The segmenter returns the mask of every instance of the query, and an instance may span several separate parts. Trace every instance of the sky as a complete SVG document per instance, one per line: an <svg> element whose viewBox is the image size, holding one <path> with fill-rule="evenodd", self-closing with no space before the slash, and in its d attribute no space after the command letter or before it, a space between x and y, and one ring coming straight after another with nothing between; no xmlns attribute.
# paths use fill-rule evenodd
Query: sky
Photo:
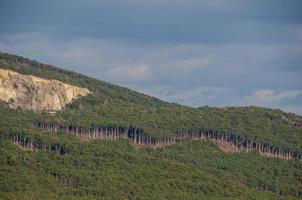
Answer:
<svg viewBox="0 0 302 200"><path fill-rule="evenodd" d="M60 67L133 89L167 101L193 106L258 106L276 108L302 115L302 0L143 0L25 0L0 0L0 51L16 54Z"/></svg>

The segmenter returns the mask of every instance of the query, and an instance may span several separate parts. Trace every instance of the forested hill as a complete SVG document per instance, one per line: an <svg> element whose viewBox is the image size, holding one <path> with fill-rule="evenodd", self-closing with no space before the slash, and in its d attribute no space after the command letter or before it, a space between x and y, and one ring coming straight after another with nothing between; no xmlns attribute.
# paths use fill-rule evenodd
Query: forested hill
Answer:
<svg viewBox="0 0 302 200"><path fill-rule="evenodd" d="M302 199L302 162L296 156L302 152L302 117L291 113L287 113L280 110L256 107L235 107L215 108L206 106L196 108L165 102L153 97L76 73L11 54L0 53L0 68L49 80L57 80L59 85L67 84L80 87L87 95L79 97L54 113L47 110L30 110L20 107L11 109L10 102L0 101L0 199L256 199ZM222 144L230 145L223 151L217 147ZM5 90L5 86L0 81L0 87Z"/></svg>
<svg viewBox="0 0 302 200"><path fill-rule="evenodd" d="M75 101L64 110L56 114L51 120L59 121L67 125L71 124L89 128L99 125L107 125L139 128L152 135L163 136L172 135L177 131L185 131L205 129L213 129L219 131L235 134L243 138L258 142L273 144L279 147L298 151L302 151L302 117L279 110L255 107L236 107L216 108L206 107L193 108L172 103L168 103L147 95L141 94L126 88L121 87L76 73L18 56L9 54L0 53L0 68L9 69L24 74L29 74L45 78L58 80L70 84L86 88L94 92L92 94L81 98Z"/></svg>

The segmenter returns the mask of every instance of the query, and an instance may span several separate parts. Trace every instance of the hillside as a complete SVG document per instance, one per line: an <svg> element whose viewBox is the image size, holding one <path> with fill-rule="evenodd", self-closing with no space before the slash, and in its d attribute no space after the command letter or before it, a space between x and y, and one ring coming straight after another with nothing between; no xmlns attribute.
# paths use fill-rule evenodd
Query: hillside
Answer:
<svg viewBox="0 0 302 200"><path fill-rule="evenodd" d="M294 153L302 153L302 116L273 109L254 107L232 107L220 108L204 107L194 108L166 102L134 91L72 72L15 55L0 53L0 68L10 70L19 73L88 89L90 93L66 104L66 108L51 114L42 110L34 111L22 108L13 109L3 100L0 106L0 131L1 137L0 152L1 171L0 197L7 199L31 199L79 199L94 199L101 196L116 199L198 199L202 198L223 199L294 199L302 196L302 164L299 159L270 158L262 155L265 150L253 151L259 147L252 148L246 153L237 146L253 142L272 152L290 152L292 158ZM113 140L101 140L78 137L75 131L69 131L68 127L81 130L81 134L85 135L95 127L106 127L115 130L130 130L138 130L139 134L132 136L140 138L129 142L128 137L117 137ZM173 138L178 142L172 142L159 148L138 147L133 141L146 141L141 135L161 141ZM227 153L218 148L217 143L228 135L236 139L236 143L232 139L227 140L235 149L237 153ZM213 132L213 136L208 136L192 142L194 134L201 133L200 130ZM185 133L187 137L175 138L176 133ZM40 128L37 123L42 123L43 127L50 125L56 128ZM116 136L123 131L115 131Z"/></svg>

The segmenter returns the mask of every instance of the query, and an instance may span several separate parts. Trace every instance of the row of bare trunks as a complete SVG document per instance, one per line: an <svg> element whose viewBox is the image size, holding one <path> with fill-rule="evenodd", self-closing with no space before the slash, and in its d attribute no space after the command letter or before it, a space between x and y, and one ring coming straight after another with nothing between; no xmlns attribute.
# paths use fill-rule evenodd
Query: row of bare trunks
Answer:
<svg viewBox="0 0 302 200"><path fill-rule="evenodd" d="M66 148L65 146L60 144L54 143L45 143L41 140L37 138L31 138L23 134L13 133L9 135L9 136L12 142L20 146L21 148L34 151L37 150L44 150L62 154L63 155L67 153Z"/></svg>
<svg viewBox="0 0 302 200"><path fill-rule="evenodd" d="M84 140L97 139L110 139L112 140L121 138L130 139L134 145L138 147L142 147L159 148L178 143L183 139L191 139L196 140L200 139L202 140L207 139L221 143L225 143L229 144L233 147L241 151L255 151L275 157L278 157L288 159L302 159L301 153L300 152L289 150L291 149L280 148L276 146L265 143L260 143L242 138L241 137L231 133L226 133L213 130L184 131L179 131L174 134L176 135L165 137L158 137L147 134L141 129L109 126L99 126L91 128L83 128L76 126L72 125L66 126L52 123L38 122L36 125L44 131L51 132L63 131L77 135L80 139Z"/></svg>

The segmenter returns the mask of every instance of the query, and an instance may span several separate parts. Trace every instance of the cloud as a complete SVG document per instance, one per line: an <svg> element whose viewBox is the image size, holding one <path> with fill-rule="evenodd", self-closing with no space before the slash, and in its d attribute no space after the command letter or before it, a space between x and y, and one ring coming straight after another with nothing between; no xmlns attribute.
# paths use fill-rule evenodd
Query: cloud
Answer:
<svg viewBox="0 0 302 200"><path fill-rule="evenodd" d="M187 1L181 0L155 0L151 1L133 0L128 0L128 2L138 4L156 5L158 6L159 5L186 6L204 6L217 8L218 7L220 8L227 5L230 6L241 4L243 2L240 0L230 0L227 2L226 2L223 0L185 0Z"/></svg>
<svg viewBox="0 0 302 200"><path fill-rule="evenodd" d="M188 104L191 102L201 101L197 104L194 104L197 106L202 104L206 101L205 100L213 99L223 95L223 94L227 94L225 93L231 88L223 87L211 87L207 86L209 87L199 87L188 90L183 90L172 96L172 98L182 101L186 102L186 101L190 102Z"/></svg>
<svg viewBox="0 0 302 200"><path fill-rule="evenodd" d="M302 91L295 90L291 90L281 91L278 92L274 90L268 89L260 89L253 91L251 95L246 96L246 102L255 105L272 105L277 102L284 99L291 99L297 97L302 94Z"/></svg>
<svg viewBox="0 0 302 200"><path fill-rule="evenodd" d="M198 44L172 44L136 45L120 40L104 38L83 37L62 39L39 33L19 33L15 34L0 34L0 51L18 54L47 63L57 65L63 68L79 72L102 80L121 85L125 85L142 92L170 101L188 105L197 106L207 105L214 106L232 106L255 105L286 109L291 111L300 106L302 101L301 90L301 80L302 67L301 51L296 51L300 44L260 44L224 44L220 45Z"/></svg>
<svg viewBox="0 0 302 200"><path fill-rule="evenodd" d="M190 58L188 59L178 60L174 62L171 63L170 66L185 73L190 73L194 71L196 69L204 68L205 67L209 64L210 60L209 58Z"/></svg>
<svg viewBox="0 0 302 200"><path fill-rule="evenodd" d="M71 48L62 50L58 56L60 56L60 58L65 60L74 59L81 60L89 58L92 53L90 49L81 48L77 47L78 48Z"/></svg>
<svg viewBox="0 0 302 200"><path fill-rule="evenodd" d="M6 38L8 42L13 43L15 43L26 40L31 38L35 38L37 40L41 39L45 40L46 38L47 37L43 37L45 36L41 34L36 32L23 32L19 33L16 33L12 35L8 35Z"/></svg>
<svg viewBox="0 0 302 200"><path fill-rule="evenodd" d="M297 49L299 45L289 45L285 44L269 45L232 44L224 45L188 44L172 45L154 45L138 46L122 41L112 39L79 37L64 40L37 33L20 33L18 34L6 36L0 35L0 48L1 50L19 54L42 61L54 64L89 75L109 81L121 84L117 79L107 76L110 71L115 68L134 66L144 64L148 64L148 73L152 72L151 76L148 80L154 84L189 84L194 82L194 86L201 85L205 86L210 85L234 87L240 83L241 86L258 88L263 87L272 88L276 87L289 88L297 88L302 84L299 72L290 70L301 70L302 59Z"/></svg>
<svg viewBox="0 0 302 200"><path fill-rule="evenodd" d="M288 2L283 0L256 0L252 1L244 0L156 0L92 1L76 0L72 3L59 0L45 1L28 0L19 2L8 0L3 0L0 7L0 50L21 55L100 79L117 84L127 85L168 100L190 105L213 105L217 106L254 104L264 106L295 109L302 105L302 96L296 92L302 90L302 14L301 9L302 1L296 0Z"/></svg>
<svg viewBox="0 0 302 200"><path fill-rule="evenodd" d="M0 10L0 32L10 31L13 32L31 32L35 31L47 33L58 37L73 38L83 36L122 39L142 44L179 44L188 43L192 44L196 43L211 44L228 44L232 43L241 44L271 44L280 43L290 40L287 30L287 25L301 23L301 1L295 0L289 2L280 0L266 0L264 4L261 0L248 1L244 0L154 0L123 0L99 1L95 0L88 2L81 0L74 0L72 4L68 1L53 0L49 2L30 0L19 2L11 0L2 0Z"/></svg>
<svg viewBox="0 0 302 200"><path fill-rule="evenodd" d="M151 95L169 102L176 102L187 105L194 106L200 106L208 104L211 105L220 105L217 101L218 99L223 98L230 92L230 88L224 87L219 87L203 86L191 88L182 87L178 87L174 85L154 85L150 86L134 85L125 85L135 89L143 93Z"/></svg>
<svg viewBox="0 0 302 200"><path fill-rule="evenodd" d="M152 73L151 75L150 65L146 64L140 64L136 65L124 65L118 66L113 68L108 71L108 75L111 76L111 79L117 79L120 81L129 82L133 82L148 81L151 77Z"/></svg>

